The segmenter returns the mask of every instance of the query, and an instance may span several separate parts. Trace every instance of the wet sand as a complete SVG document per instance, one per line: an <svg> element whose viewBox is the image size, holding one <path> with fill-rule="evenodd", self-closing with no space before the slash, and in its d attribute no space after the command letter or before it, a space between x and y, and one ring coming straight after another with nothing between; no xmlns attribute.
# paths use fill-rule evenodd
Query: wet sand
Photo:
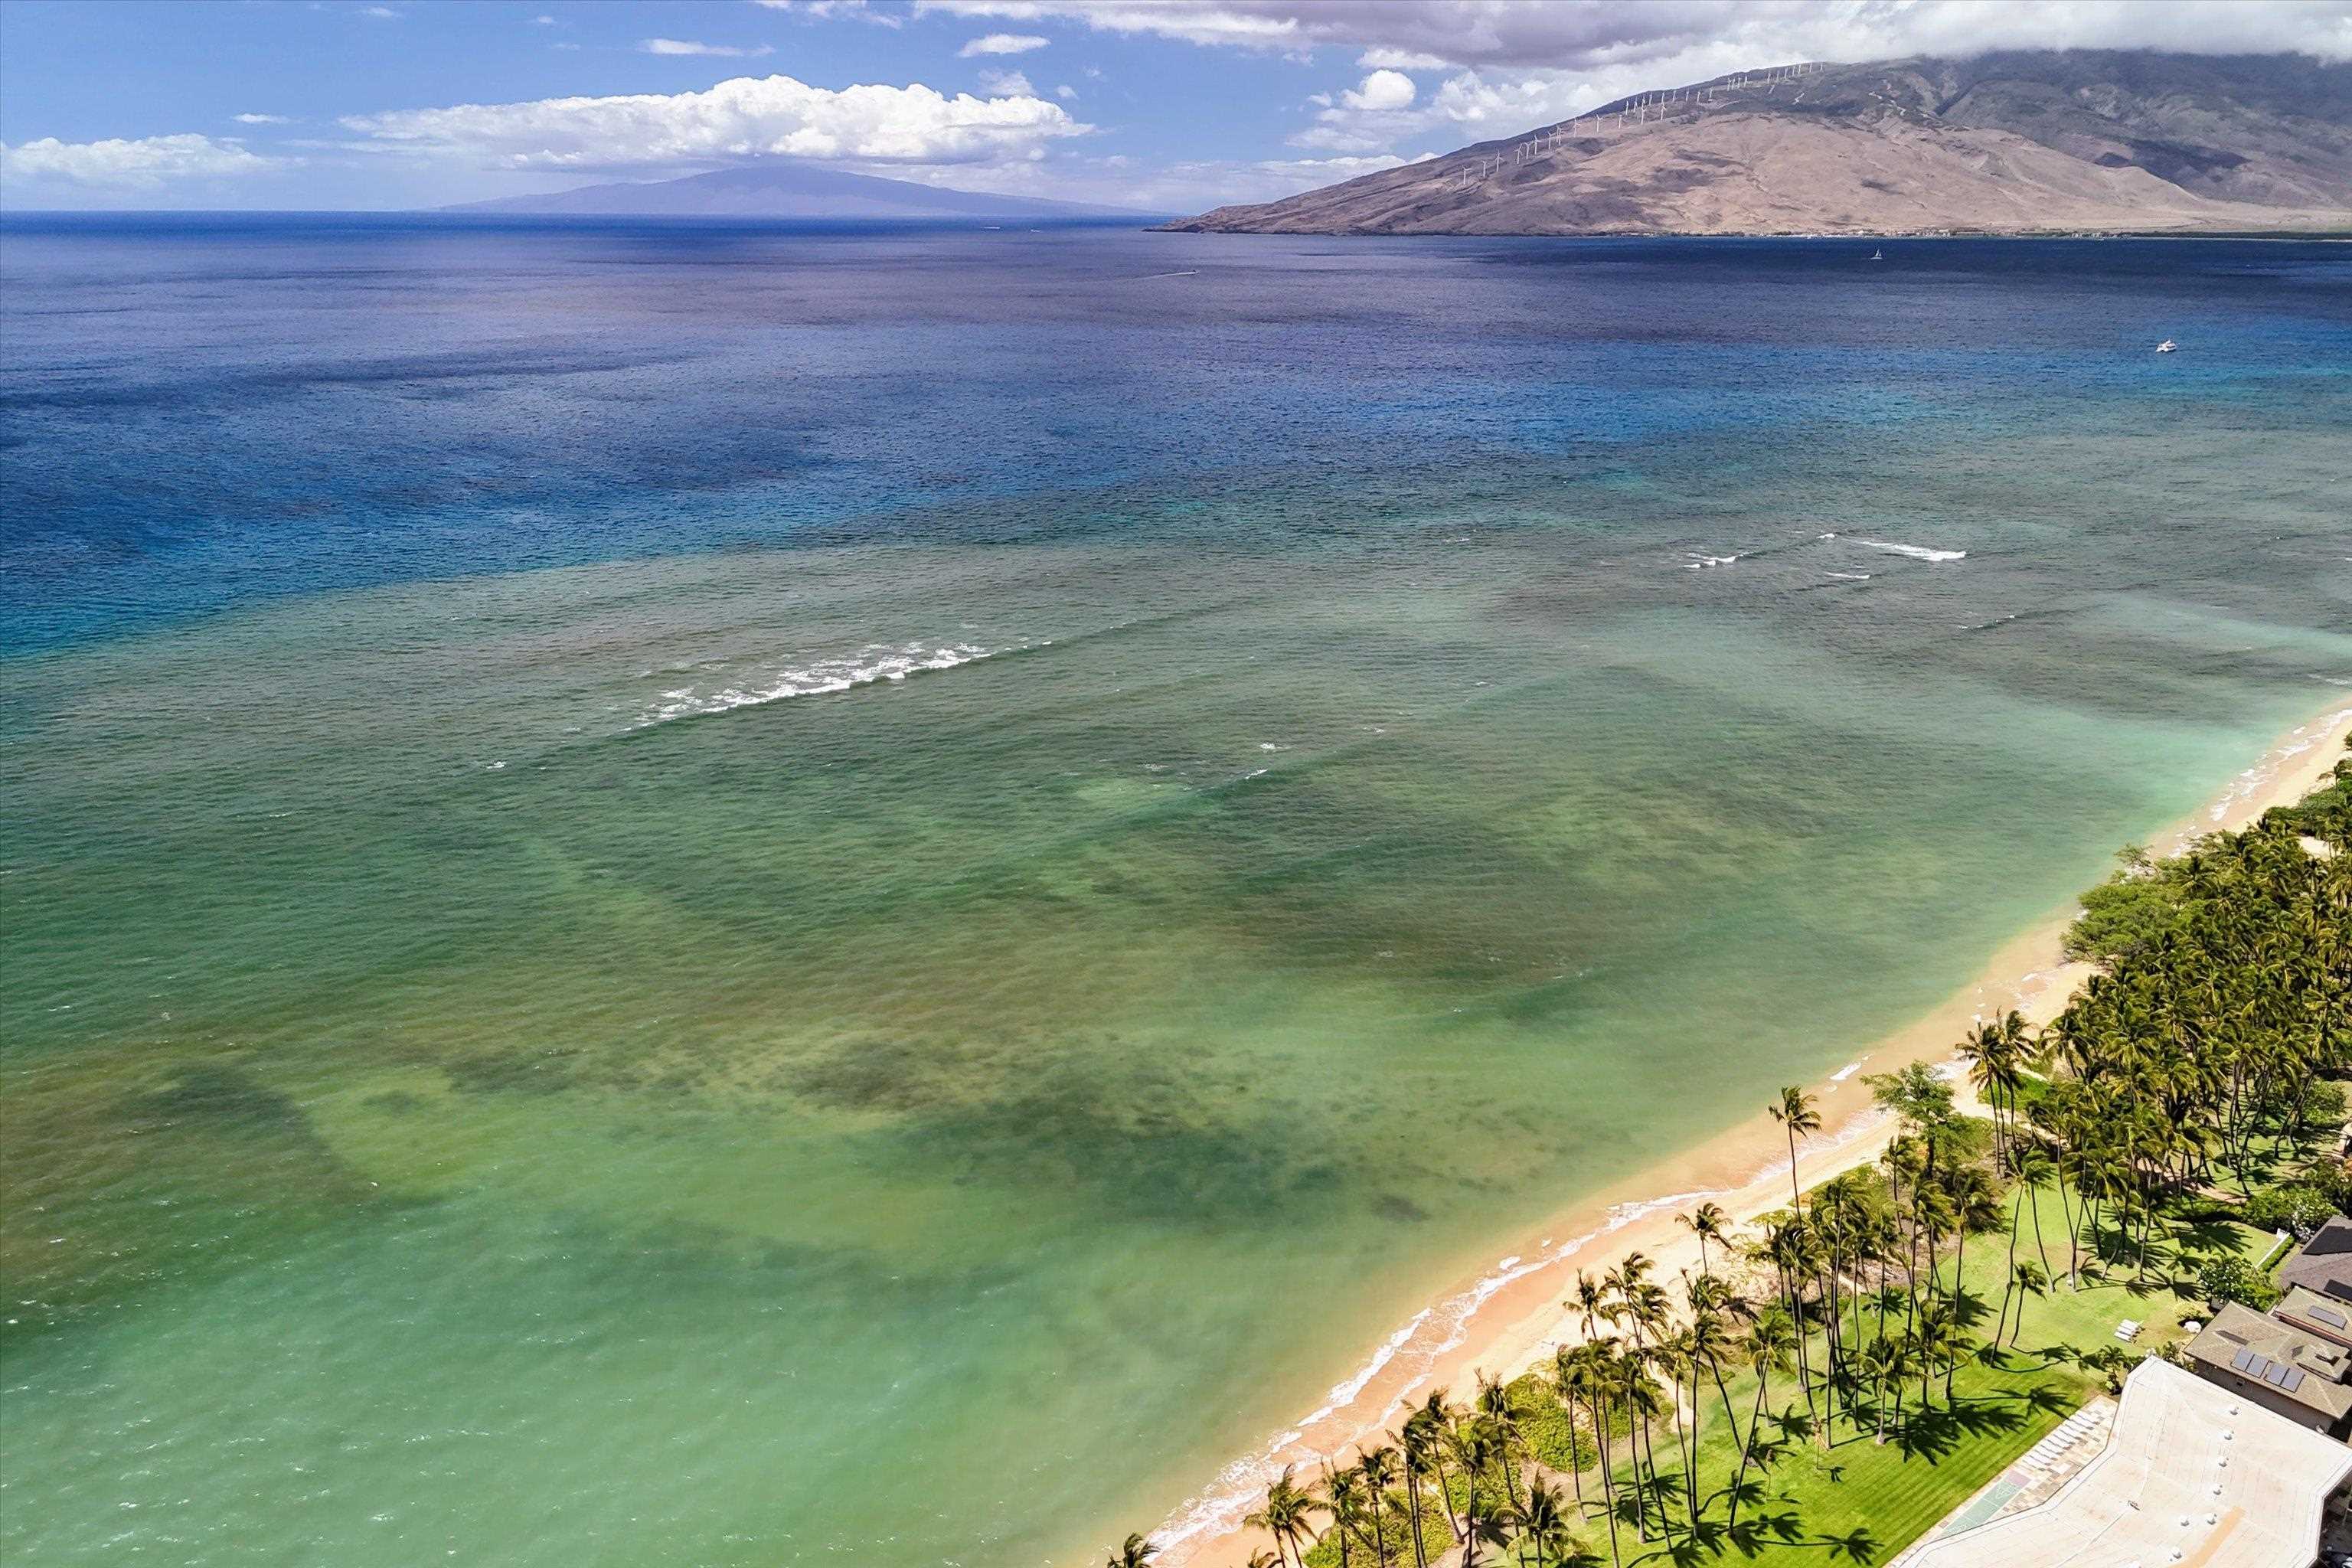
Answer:
<svg viewBox="0 0 2352 1568"><path fill-rule="evenodd" d="M1260 1498L1265 1482L1290 1464L1308 1475L1401 1420L1401 1403L1434 1388L1466 1386L1479 1371L1513 1378L1580 1336L1573 1315L1560 1305L1579 1269L1597 1273L1635 1249L1650 1257L1661 1279L1699 1268L1697 1244L1678 1217L1703 1201L1714 1201L1742 1226L1791 1201L1788 1145L1780 1125L1762 1112L1669 1161L1639 1171L1567 1210L1482 1276L1460 1282L1354 1362L1355 1371L1323 1406L1227 1468L1154 1532L1168 1568L1237 1561L1261 1542L1239 1521ZM1916 1022L1876 1043L1823 1082L1804 1086L1817 1097L1824 1128L1798 1148L1796 1181L1808 1187L1877 1157L1894 1131L1892 1120L1874 1105L1862 1078L1916 1062L1947 1063L1968 1028L2014 1007L2038 1025L2060 1013L2089 967L2063 962L2060 942L2075 911L2059 910L1997 951L1977 979ZM2151 839L2158 853L2171 853L2200 834L2246 826L2273 806L2300 800L2327 776L2352 732L2352 707L2335 708L2288 733L2201 810Z"/></svg>

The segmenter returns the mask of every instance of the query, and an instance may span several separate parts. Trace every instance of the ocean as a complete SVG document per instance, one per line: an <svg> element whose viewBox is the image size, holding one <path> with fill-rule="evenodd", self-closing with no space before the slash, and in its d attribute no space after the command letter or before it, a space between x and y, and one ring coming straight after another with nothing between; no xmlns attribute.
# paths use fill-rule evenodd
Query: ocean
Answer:
<svg viewBox="0 0 2352 1568"><path fill-rule="evenodd" d="M1713 1134L1935 1005L2142 837L2191 810L2352 682L2352 250L2317 243L1937 240L1873 242L1242 238L1119 230L335 217L16 218L0 221L0 1552L25 1563L1023 1565L1092 1562L1317 1405L1417 1310L1578 1198Z"/></svg>

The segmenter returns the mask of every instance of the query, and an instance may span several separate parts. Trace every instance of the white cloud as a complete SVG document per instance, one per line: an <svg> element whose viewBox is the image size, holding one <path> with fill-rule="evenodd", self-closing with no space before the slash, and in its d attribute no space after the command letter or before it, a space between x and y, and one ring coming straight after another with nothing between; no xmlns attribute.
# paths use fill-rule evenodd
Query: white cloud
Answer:
<svg viewBox="0 0 2352 1568"><path fill-rule="evenodd" d="M557 26L556 18L550 15L541 14L531 18L532 24L540 26Z"/></svg>
<svg viewBox="0 0 2352 1568"><path fill-rule="evenodd" d="M287 124L292 122L289 117L272 114L246 112L236 114L231 117L235 122L248 125Z"/></svg>
<svg viewBox="0 0 2352 1568"><path fill-rule="evenodd" d="M971 39L959 49L959 57L968 58L982 56L1005 56L1021 54L1047 47L1050 41L1043 36L994 33Z"/></svg>
<svg viewBox="0 0 2352 1568"><path fill-rule="evenodd" d="M753 0L754 4L774 10L794 10L814 19L850 18L892 28L900 27L904 23L901 16L871 8L866 0Z"/></svg>
<svg viewBox="0 0 2352 1568"><path fill-rule="evenodd" d="M1036 98L1036 89L1024 72L1015 70L982 70L978 78L991 98Z"/></svg>
<svg viewBox="0 0 2352 1568"><path fill-rule="evenodd" d="M1685 54L1727 46L1745 67L1813 58L1860 60L1918 53L1974 54L2001 47L2138 47L2226 53L2299 51L2334 59L2352 59L2352 12L2336 0L1660 0L1651 5L1530 4L1523 0L918 0L918 12L1030 22L1066 18L1108 33L1144 33L1197 43L1300 52L1325 46L1360 51L1366 67L1467 65L1486 68L1580 69L1672 60Z"/></svg>
<svg viewBox="0 0 2352 1568"><path fill-rule="evenodd" d="M598 170L703 165L771 155L822 160L908 163L984 163L1032 157L1051 140L1089 132L1057 105L1031 96L981 98L968 94L946 95L926 85L865 84L831 90L777 75L730 79L701 91L553 99L505 104L464 105L347 117L341 122L375 150L465 160L506 170Z"/></svg>
<svg viewBox="0 0 2352 1568"><path fill-rule="evenodd" d="M1441 68L1451 63L1445 58L1421 51L1386 47L1376 47L1364 50L1358 58L1356 64L1366 68L1425 69Z"/></svg>
<svg viewBox="0 0 2352 1568"><path fill-rule="evenodd" d="M379 5L365 6L361 13L370 18L391 20L403 19L404 14L393 8Z"/></svg>
<svg viewBox="0 0 2352 1568"><path fill-rule="evenodd" d="M690 57L756 58L773 53L772 47L764 44L752 47L708 44L700 41L652 37L641 40L636 47L639 52L658 56Z"/></svg>
<svg viewBox="0 0 2352 1568"><path fill-rule="evenodd" d="M1412 79L1400 71L1383 68L1372 71L1362 79L1359 88L1340 95L1340 103L1348 110L1370 112L1394 111L1409 107L1414 100L1417 89Z"/></svg>
<svg viewBox="0 0 2352 1568"><path fill-rule="evenodd" d="M1055 89L1056 97L1064 100L1075 100L1078 95L1074 88L1067 83L1057 85Z"/></svg>
<svg viewBox="0 0 2352 1568"><path fill-rule="evenodd" d="M279 162L252 153L233 139L215 140L200 134L184 133L132 140L114 139L68 144L52 136L12 146L0 142L0 174L13 179L63 182L75 184L152 189L175 180L210 178L263 173Z"/></svg>

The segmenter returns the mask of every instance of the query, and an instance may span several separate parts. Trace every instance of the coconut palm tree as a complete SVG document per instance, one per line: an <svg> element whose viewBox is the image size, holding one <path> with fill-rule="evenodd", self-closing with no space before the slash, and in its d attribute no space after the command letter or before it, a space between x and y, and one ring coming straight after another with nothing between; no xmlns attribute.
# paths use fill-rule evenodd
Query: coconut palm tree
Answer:
<svg viewBox="0 0 2352 1568"><path fill-rule="evenodd" d="M1150 1559L1159 1553L1159 1547L1140 1533L1129 1533L1120 1550L1107 1560L1106 1568L1146 1568Z"/></svg>
<svg viewBox="0 0 2352 1568"><path fill-rule="evenodd" d="M1368 1498L1373 1529L1373 1543L1378 1568L1387 1568L1390 1555L1383 1521L1388 1491L1398 1476L1397 1449L1382 1446L1360 1450L1356 1471Z"/></svg>
<svg viewBox="0 0 2352 1568"><path fill-rule="evenodd" d="M1276 1541L1277 1557L1286 1568L1294 1556L1303 1567L1304 1551L1300 1541L1313 1538L1312 1515L1320 1506L1310 1493L1296 1485L1293 1467L1286 1467L1267 1489L1263 1507L1244 1516L1244 1525L1266 1531Z"/></svg>
<svg viewBox="0 0 2352 1568"><path fill-rule="evenodd" d="M1793 1365L1790 1355L1797 1336L1793 1324L1783 1310L1773 1304L1756 1313L1739 1344L1740 1355L1757 1379L1757 1392L1746 1436L1738 1441L1738 1461L1730 1493L1730 1523L1736 1527L1742 1483L1755 1449L1755 1440L1769 1396L1769 1378L1774 1372L1788 1373Z"/></svg>
<svg viewBox="0 0 2352 1568"><path fill-rule="evenodd" d="M1558 1563L1571 1542L1564 1500L1557 1486L1539 1479L1529 1484L1527 1500L1513 1510L1511 1517L1522 1563L1533 1568L1550 1568Z"/></svg>
<svg viewBox="0 0 2352 1568"><path fill-rule="evenodd" d="M1692 1231L1699 1244L1702 1276L1711 1276L1706 1247L1710 1241L1727 1250L1730 1218L1719 1205L1711 1201L1702 1202L1695 1210L1679 1216L1680 1223Z"/></svg>
<svg viewBox="0 0 2352 1568"><path fill-rule="evenodd" d="M1800 1138L1809 1138L1822 1126L1814 1098L1794 1085L1782 1088L1778 1101L1768 1107L1770 1116L1783 1126L1788 1139L1793 1206L1801 1214L1802 1205L1801 1191L1798 1184L1796 1144Z"/></svg>

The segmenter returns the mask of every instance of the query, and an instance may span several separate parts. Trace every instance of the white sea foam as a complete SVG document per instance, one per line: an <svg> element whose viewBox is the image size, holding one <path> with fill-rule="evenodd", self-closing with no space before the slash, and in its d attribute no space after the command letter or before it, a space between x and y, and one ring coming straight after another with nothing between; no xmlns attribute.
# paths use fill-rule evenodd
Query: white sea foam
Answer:
<svg viewBox="0 0 2352 1568"><path fill-rule="evenodd" d="M1968 552L1964 551L1939 550L1927 547L1897 542L1858 539L1856 542L1870 548L1934 563L1952 562L1966 558Z"/></svg>
<svg viewBox="0 0 2352 1568"><path fill-rule="evenodd" d="M1825 574L1832 578L1853 581L1870 581L1873 574L1830 571Z"/></svg>
<svg viewBox="0 0 2352 1568"><path fill-rule="evenodd" d="M1847 1065L1830 1076L1830 1081L1833 1083L1842 1083L1858 1071L1862 1064L1858 1061Z"/></svg>
<svg viewBox="0 0 2352 1568"><path fill-rule="evenodd" d="M1741 553L1713 555L1696 552L1685 552L1694 558L1684 563L1686 569L1696 570L1730 565L1742 558Z"/></svg>
<svg viewBox="0 0 2352 1568"><path fill-rule="evenodd" d="M786 668L759 680L708 690L690 685L664 691L638 718L639 727L677 719L710 715L797 697L831 694L883 682L898 682L917 672L944 670L1019 649L963 644L933 647L914 643L897 647L871 645L853 655L814 660L802 668Z"/></svg>

